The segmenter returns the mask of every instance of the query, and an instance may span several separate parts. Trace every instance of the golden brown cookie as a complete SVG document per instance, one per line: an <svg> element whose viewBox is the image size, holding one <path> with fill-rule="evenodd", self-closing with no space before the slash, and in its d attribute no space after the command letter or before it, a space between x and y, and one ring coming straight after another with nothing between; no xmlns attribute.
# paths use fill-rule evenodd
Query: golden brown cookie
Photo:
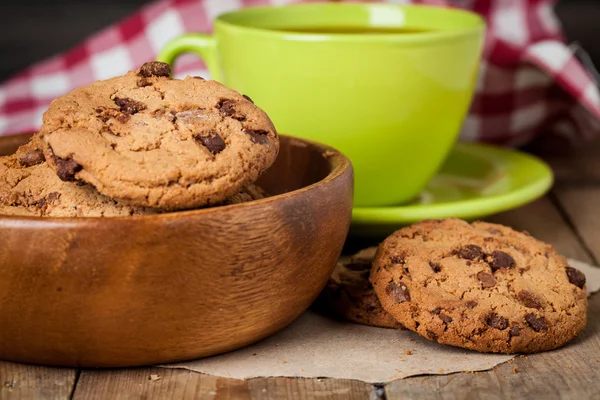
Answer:
<svg viewBox="0 0 600 400"><path fill-rule="evenodd" d="M555 349L565 344L583 330L586 324L587 299L584 274L568 265L565 258L558 255L552 247L528 235L500 225L478 222L472 224L455 219L425 221L397 231L382 243L375 258L370 278L384 309L405 326L424 337L437 342L484 352L529 353Z"/></svg>
<svg viewBox="0 0 600 400"><path fill-rule="evenodd" d="M135 207L113 200L100 194L92 187L82 182L65 182L59 179L52 169L48 167L41 149L44 145L43 140L36 133L28 143L20 147L14 155L6 157L0 157L0 215L56 217L110 217L153 214L160 211L155 209ZM224 201L221 205L239 204L267 197L267 193L255 184L251 184L239 192Z"/></svg>
<svg viewBox="0 0 600 400"><path fill-rule="evenodd" d="M215 205L234 195L258 178L275 161L279 146L277 134L268 116L248 98L216 82L190 77L183 80L171 79L169 65L154 62L145 64L137 71L82 87L54 100L44 115L41 133L47 145L44 153L49 164L63 181L79 180L92 184L101 194L138 206L173 210Z"/></svg>
<svg viewBox="0 0 600 400"><path fill-rule="evenodd" d="M377 247L371 247L361 251L350 257L343 257L339 260L333 273L327 285L320 295L314 307L322 312L344 320L370 326L401 329L402 325L383 309L369 281L371 266Z"/></svg>
<svg viewBox="0 0 600 400"><path fill-rule="evenodd" d="M30 142L20 147L14 155L4 157L0 157L0 215L29 216L58 217L111 217L137 215L153 213L153 210L138 208L123 204L99 194L94 188L87 184L61 181L45 161L43 153L40 149L41 142L39 135L34 135Z"/></svg>

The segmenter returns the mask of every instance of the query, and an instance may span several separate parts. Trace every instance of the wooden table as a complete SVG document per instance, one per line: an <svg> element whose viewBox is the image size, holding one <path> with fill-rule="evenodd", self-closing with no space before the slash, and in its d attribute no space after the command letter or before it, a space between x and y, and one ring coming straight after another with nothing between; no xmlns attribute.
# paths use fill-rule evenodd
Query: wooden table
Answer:
<svg viewBox="0 0 600 400"><path fill-rule="evenodd" d="M0 362L0 400L40 398L59 399L173 399L193 398L224 399L447 399L489 399L508 398L531 399L577 399L600 398L600 294L590 298L589 322L585 332L567 347L556 351L517 358L514 362L502 364L490 371L474 373L460 373L442 376L422 376L374 385L351 380L274 378L244 381L214 377L184 370L155 368L137 368L104 370L57 368ZM564 255L598 265L600 255L600 140L592 144L560 156L544 155L555 171L557 182L552 192L545 197L527 206L489 218L493 222L503 223L527 232L552 244Z"/></svg>

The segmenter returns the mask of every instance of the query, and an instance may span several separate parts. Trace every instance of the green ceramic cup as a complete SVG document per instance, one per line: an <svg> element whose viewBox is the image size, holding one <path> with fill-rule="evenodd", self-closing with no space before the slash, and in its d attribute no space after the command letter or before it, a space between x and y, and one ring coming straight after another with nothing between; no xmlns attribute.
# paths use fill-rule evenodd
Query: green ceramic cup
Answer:
<svg viewBox="0 0 600 400"><path fill-rule="evenodd" d="M458 10L421 6L406 6L391 4L350 4L323 3L270 7L248 8L220 15L214 22L214 35L187 34L167 44L159 55L158 60L172 64L181 53L194 52L204 59L213 78L234 89L249 96L270 115L279 132L323 142L345 153L353 162L355 173L355 204L359 206L388 206L409 201L421 191L439 168L454 144L471 101L481 55L485 24L476 14ZM408 29L405 33L331 33L334 27ZM293 28L327 27L327 33L295 33ZM412 29L423 32L410 33Z"/></svg>

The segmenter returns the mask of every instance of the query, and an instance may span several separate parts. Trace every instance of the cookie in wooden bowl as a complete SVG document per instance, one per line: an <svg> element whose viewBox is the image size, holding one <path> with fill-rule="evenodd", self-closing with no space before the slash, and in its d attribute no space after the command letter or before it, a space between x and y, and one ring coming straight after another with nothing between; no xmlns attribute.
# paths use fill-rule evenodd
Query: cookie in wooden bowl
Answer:
<svg viewBox="0 0 600 400"><path fill-rule="evenodd" d="M110 218L49 218L0 215L0 327L0 359L20 362L69 366L116 367L168 363L213 355L239 348L260 340L284 328L308 308L327 282L340 255L349 228L352 209L352 167L347 158L329 147L308 141L282 136L280 154L274 164L257 183L270 197L240 204L194 210ZM11 149L18 138L0 138L0 154L6 154L4 140Z"/></svg>
<svg viewBox="0 0 600 400"><path fill-rule="evenodd" d="M137 207L148 207L167 210L189 209L219 204L252 183L271 166L278 154L279 144L277 132L267 114L247 97L217 82L187 76L184 80L170 78L170 65L158 62L150 62L125 75L93 83L76 89L54 100L44 114L40 132L47 146L44 151L48 164L63 181L82 181L94 186L101 194Z"/></svg>

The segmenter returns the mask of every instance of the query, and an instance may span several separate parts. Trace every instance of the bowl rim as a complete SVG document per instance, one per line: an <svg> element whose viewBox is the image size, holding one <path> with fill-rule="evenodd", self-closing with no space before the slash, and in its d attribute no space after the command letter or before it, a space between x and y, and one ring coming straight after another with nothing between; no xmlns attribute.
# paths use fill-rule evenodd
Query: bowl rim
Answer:
<svg viewBox="0 0 600 400"><path fill-rule="evenodd" d="M108 217L43 217L0 215L0 228L13 221L17 225L21 225L27 221L35 222L39 224L55 227L57 224L62 226L73 225L80 226L91 224L96 226L99 222L105 224L144 220L162 221L194 216L207 215L212 213L254 207L303 195L340 178L352 165L348 157L336 149L328 145L315 141L287 134L278 134L292 143L313 147L328 163L330 170L328 174L320 180L309 185L284 193L243 203L195 209L172 211L156 214ZM0 145L4 142L8 143L15 140L19 137L27 134L0 136Z"/></svg>

